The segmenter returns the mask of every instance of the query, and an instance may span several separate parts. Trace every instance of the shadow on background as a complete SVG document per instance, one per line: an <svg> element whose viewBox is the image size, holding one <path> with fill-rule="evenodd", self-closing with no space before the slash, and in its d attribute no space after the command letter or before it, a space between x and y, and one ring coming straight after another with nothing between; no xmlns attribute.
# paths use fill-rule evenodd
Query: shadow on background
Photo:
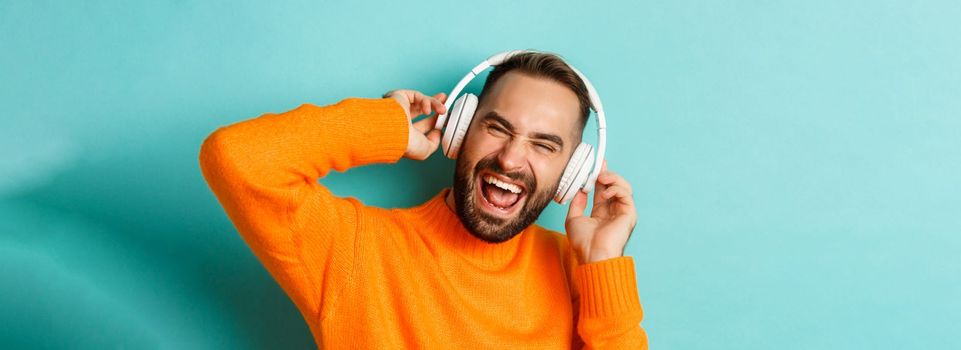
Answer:
<svg viewBox="0 0 961 350"><path fill-rule="evenodd" d="M21 347L56 348L111 348L121 345L137 349L146 346L220 348L312 348L314 343L300 314L245 245L202 178L196 159L204 136L192 137L193 144L168 144L162 136L140 145L145 153L127 153L87 163L80 159L62 160L60 169L35 169L44 172L57 171L44 182L0 196L0 229L11 234L0 238L1 279L20 283L5 283L1 290L10 297L0 300L0 310L21 320L6 327L0 343ZM321 182L343 197L354 195L356 186L381 188L379 197L359 198L370 206L403 207L419 204L450 184L454 164L437 154L425 162L402 160L395 164L381 164L352 169L348 173L332 173Z"/></svg>

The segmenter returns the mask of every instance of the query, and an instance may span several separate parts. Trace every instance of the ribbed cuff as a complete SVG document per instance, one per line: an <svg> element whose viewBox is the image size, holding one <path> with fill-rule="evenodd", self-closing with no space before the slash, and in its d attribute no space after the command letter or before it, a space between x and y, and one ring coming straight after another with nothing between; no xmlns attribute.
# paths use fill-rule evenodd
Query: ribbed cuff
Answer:
<svg viewBox="0 0 961 350"><path fill-rule="evenodd" d="M574 279L580 294L580 316L588 318L607 317L641 310L637 289L633 259L629 255L581 265L575 270Z"/></svg>
<svg viewBox="0 0 961 350"><path fill-rule="evenodd" d="M359 137L354 139L361 140L358 144L354 145L358 151L354 155L357 162L364 164L391 162L395 162L401 158L407 149L409 133L409 124L406 113L400 105L392 98L377 99L363 98L347 98L338 103L347 110L359 111L363 114L348 117L359 119L363 122L350 121L355 125L365 125L355 130Z"/></svg>

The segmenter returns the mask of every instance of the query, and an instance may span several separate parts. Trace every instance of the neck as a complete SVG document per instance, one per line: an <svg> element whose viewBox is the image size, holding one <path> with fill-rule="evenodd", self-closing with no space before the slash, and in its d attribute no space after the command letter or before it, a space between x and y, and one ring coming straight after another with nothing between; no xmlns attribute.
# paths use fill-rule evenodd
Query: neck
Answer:
<svg viewBox="0 0 961 350"><path fill-rule="evenodd" d="M523 234L501 243L489 243L476 237L466 229L454 210L455 204L452 188L446 188L439 194L427 202L410 210L411 214L415 216L414 220L423 224L425 233L429 235L432 242L443 245L447 249L457 252L458 255L471 261L473 265L489 270L502 268L511 263L516 255L522 240Z"/></svg>
<svg viewBox="0 0 961 350"><path fill-rule="evenodd" d="M453 190L451 189L447 194L445 198L445 202L448 207L451 211L452 212L456 213L456 209L453 194Z"/></svg>

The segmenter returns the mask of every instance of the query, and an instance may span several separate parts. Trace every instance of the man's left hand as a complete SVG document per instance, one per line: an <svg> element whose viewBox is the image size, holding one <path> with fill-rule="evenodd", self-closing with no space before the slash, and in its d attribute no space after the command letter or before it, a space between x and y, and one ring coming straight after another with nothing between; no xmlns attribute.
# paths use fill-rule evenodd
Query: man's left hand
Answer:
<svg viewBox="0 0 961 350"><path fill-rule="evenodd" d="M595 184L593 207L590 216L584 216L587 202L587 194L581 191L577 192L570 205L565 225L568 238L581 264L590 263L622 256L627 242L637 222L637 215L630 185L624 178L608 170L605 161Z"/></svg>

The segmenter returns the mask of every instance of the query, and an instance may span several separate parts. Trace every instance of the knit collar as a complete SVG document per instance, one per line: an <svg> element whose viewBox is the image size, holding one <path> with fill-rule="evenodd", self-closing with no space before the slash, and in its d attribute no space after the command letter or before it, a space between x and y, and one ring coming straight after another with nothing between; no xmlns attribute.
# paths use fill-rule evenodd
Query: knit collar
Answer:
<svg viewBox="0 0 961 350"><path fill-rule="evenodd" d="M446 187L428 201L419 206L410 209L411 213L418 218L418 222L424 225L422 232L426 239L439 244L477 265L484 268L493 269L501 268L510 263L517 254L518 248L530 233L528 232L534 224L527 228L507 241L499 243L489 243L474 236L466 229L454 210L447 205L445 198L452 188Z"/></svg>

